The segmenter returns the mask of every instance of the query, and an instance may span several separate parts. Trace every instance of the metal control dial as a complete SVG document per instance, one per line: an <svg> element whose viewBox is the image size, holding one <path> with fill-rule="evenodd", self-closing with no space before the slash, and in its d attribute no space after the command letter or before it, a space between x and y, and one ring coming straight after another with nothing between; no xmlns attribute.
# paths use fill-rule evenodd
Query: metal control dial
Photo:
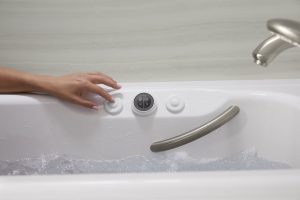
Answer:
<svg viewBox="0 0 300 200"><path fill-rule="evenodd" d="M137 95L134 100L134 104L137 109L141 111L146 111L151 109L154 103L154 99L153 98L150 94L146 93L141 93Z"/></svg>
<svg viewBox="0 0 300 200"><path fill-rule="evenodd" d="M140 93L134 98L133 105L133 111L137 114L142 115L146 115L151 114L155 109L156 111L156 107L154 98L150 94L146 93Z"/></svg>

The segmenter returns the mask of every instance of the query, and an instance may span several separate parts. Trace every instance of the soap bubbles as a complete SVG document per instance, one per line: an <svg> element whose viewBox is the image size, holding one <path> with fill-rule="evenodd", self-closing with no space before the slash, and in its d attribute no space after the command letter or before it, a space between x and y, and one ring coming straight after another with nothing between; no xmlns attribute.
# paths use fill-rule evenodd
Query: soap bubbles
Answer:
<svg viewBox="0 0 300 200"><path fill-rule="evenodd" d="M171 172L194 171L198 171L241 170L279 169L287 169L292 167L287 164L271 161L265 159L258 156L254 148L252 148L225 158L208 158L198 159L191 157L188 153L183 151L174 153L156 154L149 156L136 155L116 160L99 160L83 159L73 155L56 154L46 155L42 155L38 157L30 158L26 158L18 160L0 160L0 175L21 175L44 174L77 174L100 173L122 173L137 172L141 173L148 172Z"/></svg>

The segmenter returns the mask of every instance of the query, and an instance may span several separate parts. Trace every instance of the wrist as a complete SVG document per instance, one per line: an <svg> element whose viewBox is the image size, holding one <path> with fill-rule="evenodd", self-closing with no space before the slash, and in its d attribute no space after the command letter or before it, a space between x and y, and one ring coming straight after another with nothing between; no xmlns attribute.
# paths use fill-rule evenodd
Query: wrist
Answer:
<svg viewBox="0 0 300 200"><path fill-rule="evenodd" d="M24 74L24 78L25 86L26 84L31 92L36 92L49 93L51 90L52 81L53 77L52 76L38 75L30 74L26 74L25 76Z"/></svg>

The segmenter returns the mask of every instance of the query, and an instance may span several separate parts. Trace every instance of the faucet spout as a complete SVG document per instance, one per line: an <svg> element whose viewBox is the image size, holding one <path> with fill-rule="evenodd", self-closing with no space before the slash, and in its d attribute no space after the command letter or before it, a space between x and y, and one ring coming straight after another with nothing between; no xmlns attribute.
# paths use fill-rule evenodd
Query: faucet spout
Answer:
<svg viewBox="0 0 300 200"><path fill-rule="evenodd" d="M274 34L265 40L260 44L259 44L253 52L254 62L259 65L266 67L275 57L285 50L289 48L294 47L295 46L291 44L282 39L279 35Z"/></svg>
<svg viewBox="0 0 300 200"><path fill-rule="evenodd" d="M296 46L300 47L300 22L295 21L286 19L272 19L267 22L267 27L273 34L256 47L252 54L254 58L255 63L264 66L266 66L283 51L292 47Z"/></svg>

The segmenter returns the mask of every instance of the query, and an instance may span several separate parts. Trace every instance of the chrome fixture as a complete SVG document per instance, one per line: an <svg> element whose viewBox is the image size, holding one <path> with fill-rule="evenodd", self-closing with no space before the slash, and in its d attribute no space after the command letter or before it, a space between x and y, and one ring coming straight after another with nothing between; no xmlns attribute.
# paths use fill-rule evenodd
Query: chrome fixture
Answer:
<svg viewBox="0 0 300 200"><path fill-rule="evenodd" d="M147 116L153 114L157 107L156 104L156 102L152 95L148 93L142 92L144 93L140 93L134 98L132 106L132 109L135 114L142 116Z"/></svg>
<svg viewBox="0 0 300 200"><path fill-rule="evenodd" d="M226 109L223 113L219 115L215 118L203 125L199 127L187 132L171 138L153 143L150 148L152 152L157 152L169 150L186 144L189 143L206 135L220 127L235 117L239 112L239 107L235 106L230 106L230 107Z"/></svg>
<svg viewBox="0 0 300 200"><path fill-rule="evenodd" d="M295 21L286 19L272 19L267 21L267 28L274 34L268 38L261 43L253 52L253 56L255 60L255 63L263 66L267 66L275 57L283 51L289 48L296 46L300 47L300 22Z"/></svg>

